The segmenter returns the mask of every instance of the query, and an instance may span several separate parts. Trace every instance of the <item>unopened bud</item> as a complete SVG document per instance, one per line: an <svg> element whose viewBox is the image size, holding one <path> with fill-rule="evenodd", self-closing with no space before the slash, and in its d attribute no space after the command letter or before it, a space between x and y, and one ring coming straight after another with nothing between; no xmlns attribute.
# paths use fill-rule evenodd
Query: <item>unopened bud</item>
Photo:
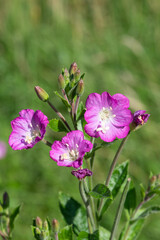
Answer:
<svg viewBox="0 0 160 240"><path fill-rule="evenodd" d="M75 80L78 81L80 77L81 72L80 71L79 69L78 69L75 74L74 77L75 75Z"/></svg>
<svg viewBox="0 0 160 240"><path fill-rule="evenodd" d="M36 225L38 228L42 228L42 221L40 217L37 217L36 220Z"/></svg>
<svg viewBox="0 0 160 240"><path fill-rule="evenodd" d="M75 74L78 69L77 63L75 62L73 62L70 67L69 72L71 74Z"/></svg>
<svg viewBox="0 0 160 240"><path fill-rule="evenodd" d="M150 179L150 184L153 185L154 185L157 179L157 176L152 176Z"/></svg>
<svg viewBox="0 0 160 240"><path fill-rule="evenodd" d="M37 94L37 95L39 98L41 100L45 102L46 101L49 99L49 95L48 94L45 90L38 86L35 86L35 90Z"/></svg>
<svg viewBox="0 0 160 240"><path fill-rule="evenodd" d="M47 220L45 220L43 226L44 226L44 230L47 231L48 231L49 227L48 229L48 224Z"/></svg>
<svg viewBox="0 0 160 240"><path fill-rule="evenodd" d="M9 207L9 196L7 192L6 191L3 195L3 208L5 209Z"/></svg>
<svg viewBox="0 0 160 240"><path fill-rule="evenodd" d="M65 87L65 82L64 78L62 74L60 74L58 78L58 81L60 89L64 89Z"/></svg>
<svg viewBox="0 0 160 240"><path fill-rule="evenodd" d="M130 130L133 131L131 130L136 130L143 126L148 120L148 119L150 115L151 114L146 114L146 111L144 110L140 110L136 111L133 115L133 120L130 126Z"/></svg>
<svg viewBox="0 0 160 240"><path fill-rule="evenodd" d="M64 77L67 78L69 77L69 73L67 69L65 67L64 72Z"/></svg>
<svg viewBox="0 0 160 240"><path fill-rule="evenodd" d="M52 222L53 230L56 232L60 231L59 230L59 222L55 219L54 218Z"/></svg>
<svg viewBox="0 0 160 240"><path fill-rule="evenodd" d="M41 234L41 230L37 227L35 230L36 234Z"/></svg>
<svg viewBox="0 0 160 240"><path fill-rule="evenodd" d="M80 96L83 94L84 90L84 83L82 79L78 82L78 84L76 90L76 94Z"/></svg>

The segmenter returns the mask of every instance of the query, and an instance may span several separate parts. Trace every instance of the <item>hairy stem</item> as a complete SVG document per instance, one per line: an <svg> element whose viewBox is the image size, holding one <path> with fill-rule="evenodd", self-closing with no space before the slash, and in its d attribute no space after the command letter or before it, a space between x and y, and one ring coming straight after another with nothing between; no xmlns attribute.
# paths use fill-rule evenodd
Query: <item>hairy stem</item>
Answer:
<svg viewBox="0 0 160 240"><path fill-rule="evenodd" d="M116 237L115 236L118 226L122 213L122 212L124 205L124 204L128 190L129 186L129 184L131 180L132 179L128 178L127 182L124 188L120 201L117 211L113 226L111 233L110 240L112 240Z"/></svg>
<svg viewBox="0 0 160 240"><path fill-rule="evenodd" d="M105 185L108 186L110 180L114 169L119 157L126 142L128 138L129 134L122 140L122 141L115 155L112 163L110 167L108 175L105 182ZM101 214L101 211L103 207L104 201L104 199L101 199L98 210L98 216L102 215Z"/></svg>
<svg viewBox="0 0 160 240"><path fill-rule="evenodd" d="M47 102L50 106L56 113L63 122L69 131L71 131L71 129L63 115L56 109L52 103L48 100Z"/></svg>

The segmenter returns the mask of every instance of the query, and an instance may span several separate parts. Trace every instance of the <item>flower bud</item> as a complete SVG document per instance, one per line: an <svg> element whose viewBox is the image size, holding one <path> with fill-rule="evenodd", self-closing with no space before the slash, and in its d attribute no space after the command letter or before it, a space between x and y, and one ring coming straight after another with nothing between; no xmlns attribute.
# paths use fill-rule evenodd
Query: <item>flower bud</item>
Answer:
<svg viewBox="0 0 160 240"><path fill-rule="evenodd" d="M37 217L36 220L36 226L41 229L42 227L42 221L40 217Z"/></svg>
<svg viewBox="0 0 160 240"><path fill-rule="evenodd" d="M49 95L48 94L45 90L38 86L35 86L35 90L37 94L37 95L39 98L41 100L45 102L46 101L49 99Z"/></svg>
<svg viewBox="0 0 160 240"><path fill-rule="evenodd" d="M70 67L69 72L71 74L75 74L78 69L77 63L75 62L73 62Z"/></svg>
<svg viewBox="0 0 160 240"><path fill-rule="evenodd" d="M56 232L60 231L59 230L59 222L55 219L53 219L52 222L53 230Z"/></svg>
<svg viewBox="0 0 160 240"><path fill-rule="evenodd" d="M93 174L92 171L91 171L88 169L81 169L77 170L74 170L70 173L79 179L80 180L81 180L87 176L91 176Z"/></svg>
<svg viewBox="0 0 160 240"><path fill-rule="evenodd" d="M7 192L6 191L3 195L3 208L5 209L9 207L9 196Z"/></svg>
<svg viewBox="0 0 160 240"><path fill-rule="evenodd" d="M80 96L83 94L84 90L84 83L82 79L78 82L78 84L76 90L76 94Z"/></svg>
<svg viewBox="0 0 160 240"><path fill-rule="evenodd" d="M78 81L80 77L81 73L79 69L78 69L75 74L74 77L75 75L75 80Z"/></svg>
<svg viewBox="0 0 160 240"><path fill-rule="evenodd" d="M64 78L62 74L60 74L58 78L58 81L60 89L64 89L65 87L65 82Z"/></svg>
<svg viewBox="0 0 160 240"><path fill-rule="evenodd" d="M65 78L69 78L69 73L67 69L65 67L64 72L64 76Z"/></svg>
<svg viewBox="0 0 160 240"><path fill-rule="evenodd" d="M131 124L131 130L136 130L146 123L147 122L150 115L151 114L148 114L144 113L147 111L144 110L140 110L136 111L133 115L133 120Z"/></svg>
<svg viewBox="0 0 160 240"><path fill-rule="evenodd" d="M157 176L152 176L150 180L150 184L152 185L156 182L157 178Z"/></svg>
<svg viewBox="0 0 160 240"><path fill-rule="evenodd" d="M41 234L41 230L37 227L35 230L36 234L39 234L37 235Z"/></svg>
<svg viewBox="0 0 160 240"><path fill-rule="evenodd" d="M48 231L49 229L47 220L45 220L43 226L45 231Z"/></svg>

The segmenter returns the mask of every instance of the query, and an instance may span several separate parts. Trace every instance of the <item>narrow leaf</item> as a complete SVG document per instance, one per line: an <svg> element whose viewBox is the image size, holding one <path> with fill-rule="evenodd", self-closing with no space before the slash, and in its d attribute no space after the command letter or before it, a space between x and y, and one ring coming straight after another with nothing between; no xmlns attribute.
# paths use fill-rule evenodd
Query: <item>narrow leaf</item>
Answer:
<svg viewBox="0 0 160 240"><path fill-rule="evenodd" d="M152 206L150 207L149 207L138 216L137 219L145 218L154 213L156 213L160 212L160 206Z"/></svg>
<svg viewBox="0 0 160 240"><path fill-rule="evenodd" d="M127 195L124 207L128 210L131 211L129 210L134 210L136 207L136 191L134 187L130 188L127 194Z"/></svg>
<svg viewBox="0 0 160 240"><path fill-rule="evenodd" d="M50 119L48 126L55 132L69 132L67 130L61 121L62 120L56 119L52 119L51 121Z"/></svg>
<svg viewBox="0 0 160 240"><path fill-rule="evenodd" d="M68 110L72 108L71 107L69 103L68 103L66 99L65 99L56 91L54 91L54 94L60 98L62 102L68 109Z"/></svg>
<svg viewBox="0 0 160 240"><path fill-rule="evenodd" d="M14 227L14 223L15 219L18 215L19 214L21 205L18 206L18 207L14 209L14 210L10 216L10 223L9 221L10 230L12 231Z"/></svg>
<svg viewBox="0 0 160 240"><path fill-rule="evenodd" d="M126 179L128 172L128 161L125 162L117 166L113 172L113 173L108 186L112 193L113 198L115 198L119 191L122 185Z"/></svg>
<svg viewBox="0 0 160 240"><path fill-rule="evenodd" d="M144 219L139 219L139 220L134 223L135 224L130 225L128 231L124 231L120 236L119 240L124 240L122 239L129 240L136 240L138 237L141 231L144 224L145 219L144 221Z"/></svg>
<svg viewBox="0 0 160 240"><path fill-rule="evenodd" d="M73 229L76 234L77 234L81 231L88 231L88 226L87 222L86 211L82 205L75 200L67 195L66 195L63 193L59 193L59 201L61 213L62 213L66 222L66 223L70 225L73 224Z"/></svg>
<svg viewBox="0 0 160 240"><path fill-rule="evenodd" d="M103 184L97 184L92 191L89 192L89 196L90 195L95 198L99 198L110 197L111 199L111 193L108 187L107 187Z"/></svg>

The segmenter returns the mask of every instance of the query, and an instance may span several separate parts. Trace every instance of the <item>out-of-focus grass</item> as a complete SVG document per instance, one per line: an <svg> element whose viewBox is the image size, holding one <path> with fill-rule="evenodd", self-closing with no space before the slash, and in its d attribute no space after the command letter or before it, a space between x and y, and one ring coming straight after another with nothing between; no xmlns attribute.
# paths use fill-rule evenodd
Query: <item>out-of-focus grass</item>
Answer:
<svg viewBox="0 0 160 240"><path fill-rule="evenodd" d="M38 100L33 89L35 85L40 85L48 91L59 110L63 112L63 108L52 92L57 89L57 77L63 67L69 66L73 61L77 62L81 70L86 72L84 101L89 93L96 92L108 91L112 94L119 92L129 97L132 110L145 109L151 114L150 120L145 127L131 136L122 154L120 161L130 159L130 173L136 182L147 184L147 179L151 170L154 174L159 173L160 166L159 159L160 152L159 148L160 116L160 110L159 106L160 100L160 22L160 0L144 0L140 1L122 0L117 1L101 0L69 0L45 0L18 0L12 1L0 1L0 116L1 130L0 139L7 142L11 131L10 122L13 118L17 117L20 110L26 108L40 109L50 118L56 116L48 106ZM55 163L50 159L47 147L40 143L32 149L14 152L8 145L8 156L0 162L0 192L8 191L11 196L12 206L23 202L22 210L14 232L14 239L32 239L30 226L33 218L38 215L44 219L48 215L50 219L57 218L62 221L58 208L58 202L57 198L59 190L69 193L74 197L80 199L77 190L77 181L70 173L70 169L57 167ZM94 173L97 181L104 181L105 176L104 165L107 171L119 142L107 149L98 151ZM153 239L159 240L158 216L149 219L139 239L143 240ZM115 211L111 207L110 214L103 220L103 225L111 228ZM48 138L55 140L56 136L49 132Z"/></svg>

